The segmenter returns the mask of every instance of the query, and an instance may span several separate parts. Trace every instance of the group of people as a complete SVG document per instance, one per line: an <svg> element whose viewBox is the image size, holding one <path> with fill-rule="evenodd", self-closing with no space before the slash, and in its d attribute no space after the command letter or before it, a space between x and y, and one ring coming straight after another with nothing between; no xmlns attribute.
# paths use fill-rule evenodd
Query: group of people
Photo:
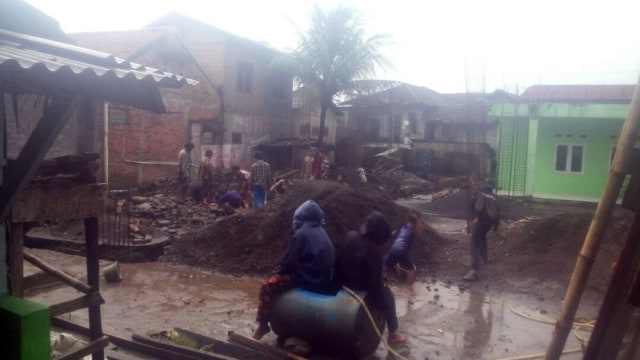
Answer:
<svg viewBox="0 0 640 360"><path fill-rule="evenodd" d="M303 166L302 171L300 177L303 179L328 179L330 171L331 165L328 156L315 147L311 147L307 152L304 158Z"/></svg>
<svg viewBox="0 0 640 360"><path fill-rule="evenodd" d="M200 182L200 192L202 204L207 205L215 200L219 206L229 206L233 208L245 207L251 204L256 211L266 203L268 191L281 191L287 184L281 181L273 181L270 164L263 159L263 154L257 151L254 156L256 160L251 166L249 171L243 170L235 164L232 168L232 176L239 184L238 189L229 189L228 185L226 191L217 194L218 187L214 171L215 167L212 159L213 150L206 150L198 168L198 178ZM190 176L192 169L196 167L192 162L191 153L194 148L194 143L187 142L179 153L178 158L178 181L179 185L178 196L182 202L185 198L191 181Z"/></svg>
<svg viewBox="0 0 640 360"><path fill-rule="evenodd" d="M253 334L253 339L260 339L270 331L269 320L269 310L272 300L276 295L292 288L300 288L317 293L332 294L338 291L343 286L355 291L366 291L372 305L383 314L389 331L388 336L388 343L397 343L406 341L406 335L400 332L396 313L394 295L384 281L383 272L391 269L398 264L412 274L407 278L411 287L415 276L415 268L408 255L414 237L422 232L423 226L420 217L416 214L410 215L408 223L401 228L389 253L385 256L383 252L383 246L392 236L391 226L384 215L375 211L368 216L361 231L351 231L346 234L344 246L336 250L324 228L324 213L315 201L307 200L296 209L293 216L293 235L288 247L274 274L265 280L261 285L256 319L258 326Z"/></svg>

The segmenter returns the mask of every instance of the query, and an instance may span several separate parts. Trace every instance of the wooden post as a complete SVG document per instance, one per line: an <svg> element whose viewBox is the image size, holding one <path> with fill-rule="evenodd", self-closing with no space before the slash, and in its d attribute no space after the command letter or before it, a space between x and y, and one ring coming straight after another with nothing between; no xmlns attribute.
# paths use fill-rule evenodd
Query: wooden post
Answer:
<svg viewBox="0 0 640 360"><path fill-rule="evenodd" d="M6 175L0 188L0 222L4 222L8 217L10 210L18 196L30 181L32 176L40 165L46 154L62 129L66 123L75 107L76 101L72 98L63 96L52 100L51 104L46 107L41 118L15 161L5 168Z"/></svg>
<svg viewBox="0 0 640 360"><path fill-rule="evenodd" d="M12 296L23 297L23 251L24 225L21 223L10 223L11 231L10 254L9 258L10 264L10 287Z"/></svg>
<svg viewBox="0 0 640 360"><path fill-rule="evenodd" d="M619 348L629 323L634 307L627 302L629 293L634 281L639 265L637 260L640 256L640 207L637 208L632 225L629 230L626 243L620 254L614 274L609 284L606 296L600 309L594 329L591 336L584 356L584 360L609 359L616 359Z"/></svg>
<svg viewBox="0 0 640 360"><path fill-rule="evenodd" d="M545 358L547 360L557 360L561 355L573 322L586 282L605 231L609 218L617 199L622 184L629 169L634 146L640 126L640 78L634 92L629 110L622 129L617 148L603 194L597 207L571 277L559 317L556 323L552 339L548 347Z"/></svg>
<svg viewBox="0 0 640 360"><path fill-rule="evenodd" d="M99 230L98 225L98 218L93 217L84 219L86 247L87 275L88 283L94 294L99 296L99 283L100 277L98 235ZM100 304L95 304L88 307L89 316L90 334L91 340L98 340L103 336L101 320ZM104 350L101 349L93 353L92 360L104 360Z"/></svg>

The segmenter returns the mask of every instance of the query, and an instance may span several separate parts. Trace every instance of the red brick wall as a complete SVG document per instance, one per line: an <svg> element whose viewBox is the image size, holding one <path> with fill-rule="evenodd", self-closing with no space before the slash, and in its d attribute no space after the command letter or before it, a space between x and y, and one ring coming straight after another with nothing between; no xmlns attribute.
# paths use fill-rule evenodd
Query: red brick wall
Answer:
<svg viewBox="0 0 640 360"><path fill-rule="evenodd" d="M212 120L219 117L219 96L205 79L196 65L191 59L183 57L176 58L176 53L169 53L170 58L166 58L167 50L172 44L164 44L162 53L151 51L133 60L134 61L188 77L200 81L195 87L187 85L180 89L165 89L161 90L167 113L162 115L129 108L129 120L127 124L119 124L111 123L109 127L109 180L112 188L135 186L139 184L169 178L175 178L177 174L177 157L185 142L190 140L196 143L196 139L191 139L189 125L191 121L206 119ZM104 137L102 111L100 111L99 130L100 135L99 144L100 152L103 152ZM195 150L194 159L199 158L199 149Z"/></svg>

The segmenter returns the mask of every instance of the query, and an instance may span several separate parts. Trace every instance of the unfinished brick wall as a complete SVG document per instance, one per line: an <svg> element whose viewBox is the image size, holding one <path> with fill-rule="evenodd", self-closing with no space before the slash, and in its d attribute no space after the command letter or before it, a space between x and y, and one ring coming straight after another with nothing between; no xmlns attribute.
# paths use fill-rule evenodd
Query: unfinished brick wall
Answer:
<svg viewBox="0 0 640 360"><path fill-rule="evenodd" d="M15 159L19 154L42 116L45 97L27 94L18 96L17 106L13 106L13 101L9 95L4 95L7 132L7 151L9 159ZM95 151L94 141L93 108L91 99L79 105L73 113L47 153L44 159Z"/></svg>
<svg viewBox="0 0 640 360"><path fill-rule="evenodd" d="M197 139L192 139L190 135L190 122L204 119L213 121L219 117L219 99L217 93L204 78L195 63L171 43L163 44L160 49L153 49L139 57L135 61L188 77L200 81L195 87L187 85L180 89L162 89L161 92L167 113L162 115L125 107L128 112L128 121L123 124L111 122L109 129L109 181L112 187L129 187L157 180L177 177L177 167L178 153L183 147L185 142L190 140L195 143ZM99 148L103 153L104 133L103 111L99 111ZM199 149L195 150L194 159L198 158ZM178 49L174 52L168 52L167 49Z"/></svg>

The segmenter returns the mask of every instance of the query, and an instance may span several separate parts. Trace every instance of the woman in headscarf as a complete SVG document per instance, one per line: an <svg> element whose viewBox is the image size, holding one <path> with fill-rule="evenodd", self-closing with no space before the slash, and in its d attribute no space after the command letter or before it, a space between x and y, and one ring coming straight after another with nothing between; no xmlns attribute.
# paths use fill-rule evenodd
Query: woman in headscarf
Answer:
<svg viewBox="0 0 640 360"><path fill-rule="evenodd" d="M294 213L292 224L293 228L293 237L274 275L264 281L261 286L259 296L259 301L256 320L259 327L254 331L253 338L257 340L261 338L270 331L269 320L269 307L274 296L292 288L302 288L306 290L317 292L326 292L330 289L335 259L335 252L334 247L323 226L324 220L324 214L320 207L312 200L308 200L298 207Z"/></svg>

